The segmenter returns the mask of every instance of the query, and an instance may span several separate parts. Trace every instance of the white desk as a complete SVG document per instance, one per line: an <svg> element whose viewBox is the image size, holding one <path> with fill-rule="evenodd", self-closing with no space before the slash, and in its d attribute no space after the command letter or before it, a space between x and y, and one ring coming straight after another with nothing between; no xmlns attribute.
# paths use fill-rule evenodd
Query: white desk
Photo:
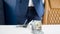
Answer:
<svg viewBox="0 0 60 34"><path fill-rule="evenodd" d="M32 34L30 29L29 28L25 28L13 26L9 25L11 26L0 26L0 34ZM60 25L53 25L55 26L51 25L43 25L42 28L42 32L43 30L44 34L60 34Z"/></svg>

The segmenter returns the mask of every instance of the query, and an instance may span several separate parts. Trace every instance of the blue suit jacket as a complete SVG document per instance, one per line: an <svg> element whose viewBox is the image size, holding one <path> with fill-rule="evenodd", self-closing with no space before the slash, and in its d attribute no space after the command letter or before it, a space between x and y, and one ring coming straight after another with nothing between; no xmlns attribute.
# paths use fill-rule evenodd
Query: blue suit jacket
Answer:
<svg viewBox="0 0 60 34"><path fill-rule="evenodd" d="M26 16L25 18L27 12L28 6L28 4L29 0L17 0L16 3L17 1L16 6L16 10L17 22L21 24L23 24L25 22L26 18ZM34 19L37 20L41 20L41 18L43 14L44 8L43 10L43 5L42 0L33 0L33 3L35 7L36 11L38 15L37 17L36 15Z"/></svg>
<svg viewBox="0 0 60 34"><path fill-rule="evenodd" d="M4 0L4 1L5 13L6 20L5 24L8 25L16 25L17 24L16 19L15 12L16 0Z"/></svg>
<svg viewBox="0 0 60 34"><path fill-rule="evenodd" d="M25 17L27 12L29 0L5 0L6 5L5 3L6 12L8 17L7 20L8 21L7 24L24 24L24 23L26 19L26 17ZM44 12L44 8L43 5L42 0L33 0L33 3L35 7L36 11L38 15L37 17L36 15L34 19L37 20L41 20L41 18Z"/></svg>
<svg viewBox="0 0 60 34"><path fill-rule="evenodd" d="M0 25L4 25L5 24L4 13L3 1L4 0L0 0Z"/></svg>

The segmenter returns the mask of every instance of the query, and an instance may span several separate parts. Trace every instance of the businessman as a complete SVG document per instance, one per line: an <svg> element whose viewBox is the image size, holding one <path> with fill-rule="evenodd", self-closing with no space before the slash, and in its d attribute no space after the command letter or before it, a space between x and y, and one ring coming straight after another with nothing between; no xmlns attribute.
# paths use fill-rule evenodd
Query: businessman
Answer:
<svg viewBox="0 0 60 34"><path fill-rule="evenodd" d="M23 25L23 24L28 24L31 20L42 20L41 18L42 18L44 12L44 7L43 6L42 0L32 0L33 3L34 4L33 11L32 12L29 12L29 9L31 11L31 9L28 7L28 4L29 4L29 0L5 0L4 2L5 2L5 8L6 8L6 17L7 17L6 23L11 25L12 24L12 25ZM29 21L29 17L30 17L30 19L32 19ZM33 13L34 13L34 14ZM30 16L29 16L30 15ZM8 16L8 17L7 17ZM29 16L29 17L28 16Z"/></svg>

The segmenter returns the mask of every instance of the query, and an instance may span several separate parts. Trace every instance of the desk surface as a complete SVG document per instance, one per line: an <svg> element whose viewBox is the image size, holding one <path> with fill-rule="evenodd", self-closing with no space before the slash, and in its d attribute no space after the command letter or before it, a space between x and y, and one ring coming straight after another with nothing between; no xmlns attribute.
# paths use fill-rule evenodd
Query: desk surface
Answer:
<svg viewBox="0 0 60 34"><path fill-rule="evenodd" d="M6 26L8 25L6 25L2 26L1 24L0 29L0 34L32 34L31 31L31 29L29 28L17 27L16 28L16 24L15 26L11 25ZM42 30L44 33L45 34L60 34L60 25L42 25Z"/></svg>

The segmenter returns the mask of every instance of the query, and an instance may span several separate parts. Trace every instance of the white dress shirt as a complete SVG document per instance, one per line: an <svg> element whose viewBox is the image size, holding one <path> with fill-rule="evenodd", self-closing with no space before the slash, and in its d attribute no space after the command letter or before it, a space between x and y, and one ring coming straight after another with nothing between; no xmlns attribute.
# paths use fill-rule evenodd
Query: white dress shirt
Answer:
<svg viewBox="0 0 60 34"><path fill-rule="evenodd" d="M29 2L28 6L31 7L29 6L34 6L33 1L31 0L29 0Z"/></svg>

